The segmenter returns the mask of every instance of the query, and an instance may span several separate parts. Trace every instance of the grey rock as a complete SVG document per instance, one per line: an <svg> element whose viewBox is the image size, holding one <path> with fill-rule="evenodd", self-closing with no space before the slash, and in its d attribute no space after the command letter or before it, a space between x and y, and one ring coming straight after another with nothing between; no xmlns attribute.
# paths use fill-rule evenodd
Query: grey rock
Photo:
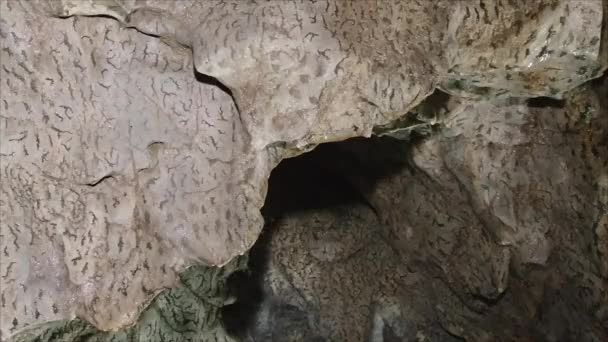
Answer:
<svg viewBox="0 0 608 342"><path fill-rule="evenodd" d="M502 303L515 269L525 279L529 267L552 267L552 257L561 261L554 267L571 276L536 275L571 292L582 291L593 322L605 320L606 232L607 187L605 137L605 86L596 85L599 96L581 84L602 74L608 65L606 1L374 1L252 1L68 0L30 1L8 0L0 3L0 35L2 42L0 141L1 297L0 339L5 340L27 327L51 321L80 318L105 331L129 327L162 290L178 285L178 273L195 264L221 267L251 248L262 230L261 209L271 171L281 159L307 152L319 144L380 132L412 141L412 132L428 136L411 151L412 167L361 192L380 215L380 221L396 239L393 248L410 256L415 245L430 245L415 256L423 263L433 259L441 278L458 297L435 308L442 326L452 334L471 339L489 339L493 334L480 323L474 328L468 323L485 319L486 301ZM334 237L311 249L310 265L338 260L359 237L352 236L341 244ZM577 325L557 324L562 310L548 311L545 317L559 317L538 328L557 339L568 334ZM428 112L419 106L438 88L454 96L441 112ZM542 96L564 98L564 108L528 108L524 98ZM365 262L382 274L391 273L362 256L361 264L340 264L336 272L352 279ZM354 312L358 322L394 320L391 308L380 313ZM368 333L362 328L347 332L339 324L337 332L323 328L327 336L361 339ZM345 310L329 302L316 309L335 317ZM315 285L304 275L302 286L316 295ZM601 325L594 325L591 335L601 337ZM470 310L452 314L459 302ZM438 293L449 296L445 286L436 285ZM294 217L294 227L310 217ZM336 213L320 212L327 221ZM390 333L398 337L402 330L393 327ZM364 295L362 304L378 298ZM294 265L293 274L306 274Z"/></svg>

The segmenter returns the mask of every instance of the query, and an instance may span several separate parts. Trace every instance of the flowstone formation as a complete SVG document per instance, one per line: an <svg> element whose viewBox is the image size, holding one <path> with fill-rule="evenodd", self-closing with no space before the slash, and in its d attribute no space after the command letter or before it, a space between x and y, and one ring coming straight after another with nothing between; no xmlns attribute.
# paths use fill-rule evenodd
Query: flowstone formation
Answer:
<svg viewBox="0 0 608 342"><path fill-rule="evenodd" d="M605 341L608 337L608 293L606 247L606 202L608 162L608 76L599 81L565 94L563 101L514 99L473 101L447 97L438 112L441 122L430 130L413 130L406 141L392 138L359 139L321 146L296 161L285 161L275 170L270 183L267 235L260 242L267 250L252 250L253 267L262 274L259 284L262 294L244 340L301 341L447 341ZM315 185L317 179L326 179L326 183ZM318 176L305 181L307 174ZM320 176L312 170L324 170Z"/></svg>
<svg viewBox="0 0 608 342"><path fill-rule="evenodd" d="M477 1L318 1L8 0L0 2L1 69L0 134L0 254L0 339L62 338L180 340L230 339L219 324L228 295L222 288L226 277L241 268L232 264L250 249L263 231L262 208L271 171L282 159L309 151L319 144L375 134L385 138L344 143L320 165L347 180L358 200L307 209L273 209L266 215L265 262L253 257L263 295L236 334L257 340L445 340L455 337L471 340L606 339L608 263L607 80L584 83L602 75L608 65L607 0ZM158 305L190 279L206 279L203 287L218 288L220 295L192 295L213 298L211 306L187 297L174 301L175 317L200 312L175 324L162 325ZM233 317L237 304L224 317L228 323ZM295 312L294 316L279 314L285 307Z"/></svg>

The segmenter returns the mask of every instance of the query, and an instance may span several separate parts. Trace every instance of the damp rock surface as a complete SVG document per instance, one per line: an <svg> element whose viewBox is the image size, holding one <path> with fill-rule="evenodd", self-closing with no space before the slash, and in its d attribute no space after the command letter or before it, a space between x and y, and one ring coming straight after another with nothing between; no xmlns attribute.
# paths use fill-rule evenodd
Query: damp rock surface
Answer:
<svg viewBox="0 0 608 342"><path fill-rule="evenodd" d="M75 17L67 19L50 18L36 13L30 2L2 1L2 9L2 167L2 334L7 336L30 324L52 320L80 317L103 329L115 329L133 323L139 314L161 289L176 285L177 273L192 264L222 265L246 250L259 234L261 219L255 208L253 190L257 171L252 167L262 161L259 154L248 153L246 134L230 96L216 87L196 81L188 51L171 48L158 40L121 27L115 20Z"/></svg>
<svg viewBox="0 0 608 342"><path fill-rule="evenodd" d="M415 134L405 141L388 138L359 139L322 146L295 161L285 161L272 172L266 210L267 226L260 243L265 250L254 248L250 254L263 292L245 341L271 340L278 341L502 341L571 340L604 341L608 336L605 236L606 227L605 184L608 157L606 104L608 85L605 79L566 94L563 101L490 100L480 101L449 99L445 119L430 135ZM318 168L326 171L314 175L328 182L320 186L304 177ZM284 205L293 196L298 206ZM342 187L330 186L340 180L348 184Z"/></svg>
<svg viewBox="0 0 608 342"><path fill-rule="evenodd" d="M408 140L405 146L386 144L394 155L348 144L339 151L357 155L370 150L355 166L326 164L352 183L362 202L283 216L274 224L285 228L271 238L271 268L289 264L284 274L302 279L295 285L310 304L292 303L300 323L329 340L406 339L453 335L471 340L493 340L492 326L514 326L511 337L584 338L602 340L606 332L607 222L606 85L585 82L602 75L608 65L606 1L358 1L336 0L314 1L8 0L0 2L0 193L0 341L52 321L82 319L93 325L74 323L80 329L120 330L133 325L163 289L179 286L179 273L194 265L221 266L246 253L260 236L268 176L281 159L311 150L318 144L378 133ZM435 296L446 301L413 305L409 316L423 312L418 329L400 327L407 295L391 291L402 286L401 268L409 262L431 267L425 274ZM279 299L286 295L279 276L268 275L266 283ZM426 103L439 89L449 95L438 109ZM335 229L313 233L301 227L336 222ZM353 284L350 292L328 296L343 279ZM563 316L578 303L587 309L579 315ZM347 329L348 314L361 323L354 329ZM365 169L376 178L371 184L359 172ZM541 320L534 329L522 317ZM347 303L357 303L361 310L346 310ZM527 98L552 97L548 104ZM587 328L580 337L575 331L582 323Z"/></svg>

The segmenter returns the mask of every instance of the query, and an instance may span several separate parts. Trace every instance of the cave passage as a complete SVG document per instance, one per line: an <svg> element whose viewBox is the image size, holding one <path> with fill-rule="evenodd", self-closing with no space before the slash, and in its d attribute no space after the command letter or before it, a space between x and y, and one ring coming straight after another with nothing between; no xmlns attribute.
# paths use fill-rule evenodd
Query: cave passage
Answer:
<svg viewBox="0 0 608 342"><path fill-rule="evenodd" d="M237 299L234 304L226 306L223 311L223 320L228 332L241 340L249 340L251 335L256 329L256 317L262 314L264 303L268 302L263 276L267 271L267 266L270 249L269 242L276 228L273 223L282 217L299 212L322 210L343 206L364 205L375 211L365 198L365 193L371 189L378 180L406 165L403 153L406 142L390 138L371 137L373 138L355 138L340 142L323 144L308 153L282 161L270 174L267 197L261 212L266 223L261 235L249 253L248 270L234 274L229 280L229 288ZM280 315L289 316L291 321L306 321L306 315L293 308L280 307ZM385 153L389 149L396 153Z"/></svg>
<svg viewBox="0 0 608 342"><path fill-rule="evenodd" d="M540 97L523 101L514 109L467 107L467 116L453 119L448 126L435 125L450 115L459 116L460 101L438 90L406 116L373 132L390 136L352 139L321 145L307 153L282 161L270 174L266 201L262 211L266 226L248 254L248 270L232 274L227 287L237 300L222 309L222 321L228 333L241 341L367 341L378 342L405 341L461 341L500 340L488 337L498 330L511 340L574 340L591 335L590 341L602 341L606 331L604 278L598 277L598 266L577 261L588 252L594 255L592 231L577 228L601 226L592 215L572 214L569 203L556 196L580 186L581 212L597 213L591 203L597 191L591 180L588 157L595 161L605 145L590 144L588 155L577 156L569 146L584 146L591 139L584 121L593 119L590 100L576 102ZM498 244L492 234L496 231L505 232L502 221L485 206L475 201L477 181L485 192L491 190L505 199L497 209L524 208L516 216L523 230L534 232L537 222L551 228L552 253L545 265L519 261L518 249ZM582 177L553 185L545 161L562 160L579 167ZM535 143L534 139L562 129L571 130L563 136L552 133L549 142ZM504 185L480 182L491 177L485 168L497 167L493 177ZM581 265L587 265L588 279L577 277ZM519 136L534 142L523 145L510 140ZM539 198L538 185L554 197ZM495 141L509 141L510 151ZM513 185L527 191L511 193ZM501 160L501 166L484 165ZM583 325L595 330L579 331Z"/></svg>

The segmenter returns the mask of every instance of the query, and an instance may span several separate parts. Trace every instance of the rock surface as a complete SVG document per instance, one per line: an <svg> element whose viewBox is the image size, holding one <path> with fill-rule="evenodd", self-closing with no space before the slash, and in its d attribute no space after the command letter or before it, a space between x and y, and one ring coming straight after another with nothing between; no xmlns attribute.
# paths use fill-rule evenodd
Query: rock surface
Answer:
<svg viewBox="0 0 608 342"><path fill-rule="evenodd" d="M254 248L252 256L264 265L255 267L263 276L260 284L264 291L248 341L447 341L463 339L469 341L564 341L569 340L604 341L608 338L608 283L606 275L606 231L605 178L608 173L608 110L608 76L601 82L567 93L564 101L489 100L474 101L451 98L447 103L448 113L432 134L402 142L389 138L349 141L321 147L296 161L285 161L274 171L286 176L271 177L269 221L267 229L265 258ZM349 181L351 188L331 186L340 179ZM314 170L321 168L326 170L321 178ZM315 185L317 179L326 179L327 184ZM292 206L282 204L290 200L299 203ZM343 194L357 191L358 196Z"/></svg>
<svg viewBox="0 0 608 342"><path fill-rule="evenodd" d="M222 267L216 267L196 266L189 268L180 274L180 280L176 288L164 291L158 296L154 300L141 315L135 325L118 331L100 331L88 322L79 319L66 321L58 321L40 325L34 328L27 329L10 339L15 342L25 342L34 340L40 342L69 342L76 341L99 342L154 341L176 342L201 340L206 341L233 342L234 340L228 336L222 324L220 311L223 306L234 301L234 297L229 295L226 284L232 274L243 270L247 266L246 257L239 257Z"/></svg>
<svg viewBox="0 0 608 342"><path fill-rule="evenodd" d="M416 172L388 178L362 193L395 239L393 248L409 256L414 245L442 241L420 251L419 260L435 260L443 280L468 309L456 321L449 305L438 310L443 327L452 334L478 341L492 332L468 326L484 308L482 302L503 299L514 269L526 280L529 265L549 266L553 257L572 279L536 272L555 292L562 283L568 291L581 292L594 322L606 321L606 238L606 197L605 104L586 87L578 93L569 91L603 72L608 62L605 21L607 1L404 1L203 1L67 0L33 1L8 0L0 2L1 76L0 126L1 188L0 215L1 341L34 324L79 317L106 331L130 326L161 289L177 285L178 273L193 264L223 265L249 249L262 231L261 208L270 171L282 158L305 152L320 143L371 135L375 128L387 127L390 135L412 130L408 114L438 88L452 95L442 112L418 112L414 121L429 132L441 128L410 153ZM567 95L564 108L529 108L523 97ZM386 266L362 257L361 264L339 264L334 271L348 277L364 264L391 278ZM326 244L309 263L329 262L339 254ZM283 223L292 230L312 218L295 216ZM558 337L568 325L547 325L546 330ZM314 294L319 285L304 279L302 286ZM316 309L338 316L326 302ZM335 213L321 211L322 220L333 220ZM362 330L349 335L356 340L368 333ZM606 326L596 325L590 332L596 335ZM440 224L441 230L423 228ZM295 266L290 272L305 274ZM578 268L582 277L569 269Z"/></svg>
<svg viewBox="0 0 608 342"><path fill-rule="evenodd" d="M29 2L9 2L1 3L3 44L2 57L2 276L2 329L4 337L33 322L81 317L104 329L118 328L130 324L161 289L176 285L177 272L194 263L221 264L244 252L257 236L261 219L254 202L263 183L256 173L264 167L252 168L258 163L268 163L258 155L247 152L246 135L231 97L216 87L200 83L195 79L188 51L172 49L158 40L121 27L116 21L98 18L53 19L34 14Z"/></svg>

